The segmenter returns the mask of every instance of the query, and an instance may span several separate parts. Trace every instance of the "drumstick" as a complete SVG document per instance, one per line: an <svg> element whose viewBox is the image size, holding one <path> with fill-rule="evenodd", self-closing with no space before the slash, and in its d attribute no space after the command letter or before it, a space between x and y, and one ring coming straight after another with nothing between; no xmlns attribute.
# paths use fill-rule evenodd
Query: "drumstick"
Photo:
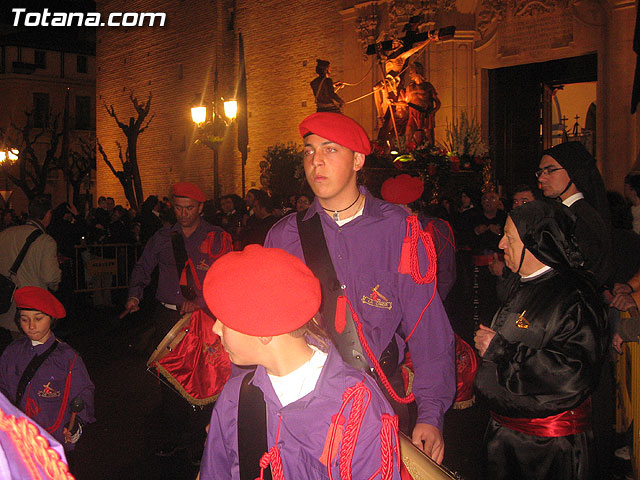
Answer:
<svg viewBox="0 0 640 480"><path fill-rule="evenodd" d="M70 410L72 413L68 428L68 431L71 432L75 424L76 417L79 412L83 410L85 406L83 401L81 397L76 397L71 401L70 406Z"/></svg>

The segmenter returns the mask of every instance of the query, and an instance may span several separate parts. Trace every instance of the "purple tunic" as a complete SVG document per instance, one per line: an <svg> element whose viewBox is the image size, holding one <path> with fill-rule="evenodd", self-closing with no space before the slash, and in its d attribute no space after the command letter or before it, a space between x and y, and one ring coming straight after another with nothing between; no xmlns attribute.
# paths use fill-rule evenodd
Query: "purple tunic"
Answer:
<svg viewBox="0 0 640 480"><path fill-rule="evenodd" d="M437 289L442 301L446 298L456 280L455 238L449 223L444 220L421 213L418 217L424 230L431 232L433 239L437 255Z"/></svg>
<svg viewBox="0 0 640 480"><path fill-rule="evenodd" d="M434 425L442 431L444 414L453 402L456 387L454 335L439 296L435 294L429 307L424 310L433 293L433 284L420 285L415 283L409 274L398 273L403 240L405 236L407 212L400 207L373 197L363 186L359 190L367 196L363 214L341 227L326 214L316 198L307 212L306 219L319 212L327 244L339 281L346 286L345 292L363 325L365 337L377 359L395 335L401 352L405 352L403 339L413 331L409 346L415 372L413 387L418 407L418 422ZM304 260L294 213L280 220L270 231L264 246L281 248ZM428 264L423 248L419 248L421 271L425 271ZM422 320L415 327L423 311ZM395 333L398 329L402 338Z"/></svg>
<svg viewBox="0 0 640 480"><path fill-rule="evenodd" d="M251 382L263 391L267 412L267 444L269 449L275 445L279 422L280 430L277 445L280 451L285 480L328 478L327 467L319 461L327 438L332 416L338 413L342 404L342 395L346 389L364 380L365 384L371 392L371 400L364 415L353 458L352 471L354 480L370 478L381 465L381 449L380 442L381 414L386 413L393 416L393 411L371 377L345 364L336 350L331 349L314 390L302 398L286 406L282 407L264 368L259 366ZM201 480L239 480L237 425L239 391L244 375L230 378L215 404L201 466ZM332 460L332 478L340 478L338 466L339 454ZM398 458L394 456L393 480L399 480ZM344 411L343 416L348 420L351 404Z"/></svg>
<svg viewBox="0 0 640 480"><path fill-rule="evenodd" d="M129 296L142 299L144 288L151 282L151 274L157 265L159 269L159 279L156 297L160 302L175 305L181 305L185 300L180 291L178 274L170 236L172 231L180 232L183 236L185 247L189 258L193 261L198 279L201 286L207 272L213 261L231 249L232 243L230 235L219 227L212 225L201 219L199 225L189 237L184 236L181 225L177 223L170 228L166 227L161 229L152 236L145 247L142 255L133 270L130 279ZM206 305L202 296L201 288L194 288L197 295L196 302L201 308L206 309Z"/></svg>
<svg viewBox="0 0 640 480"><path fill-rule="evenodd" d="M12 433L7 424L7 428L0 428L0 478L7 480L20 480L31 477L29 469L25 464L19 449L20 442ZM56 451L62 462L66 463L64 451L60 443L53 438L45 429L29 419L29 422L36 427L40 435L44 437L52 449ZM4 395L0 395L0 410L4 416L13 417L17 419L28 418L25 414L16 408ZM37 459L42 457L34 454L31 457L38 466L37 469L43 478L49 478L44 468ZM25 438L21 436L20 439Z"/></svg>
<svg viewBox="0 0 640 480"><path fill-rule="evenodd" d="M58 342L57 346L37 371L28 385L18 407L45 429L49 429L55 424L62 406L69 369L73 363L67 404L59 427L50 433L68 450L73 448L73 444L65 444L63 430L69 423L71 415L69 404L73 398L80 397L84 402L85 408L77 414L85 424L94 422L94 386L90 379L83 361L76 351L64 342ZM53 334L44 344L33 346L30 339L26 336L16 340L7 347L0 358L0 391L14 403L20 378L33 357L46 351L56 339Z"/></svg>

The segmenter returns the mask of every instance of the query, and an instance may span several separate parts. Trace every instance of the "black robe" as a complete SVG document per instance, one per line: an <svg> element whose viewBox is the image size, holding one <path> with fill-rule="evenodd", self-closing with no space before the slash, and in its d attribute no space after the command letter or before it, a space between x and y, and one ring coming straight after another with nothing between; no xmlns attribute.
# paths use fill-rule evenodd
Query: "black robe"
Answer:
<svg viewBox="0 0 640 480"><path fill-rule="evenodd" d="M576 224L574 234L579 248L585 258L584 268L593 274L600 286L609 283L614 274L614 267L612 259L612 246L610 229L597 211L584 199L580 199L573 203L569 208L576 217Z"/></svg>
<svg viewBox="0 0 640 480"><path fill-rule="evenodd" d="M493 412L503 416L517 418L542 418L558 414L579 406L589 397L596 387L608 341L605 310L590 283L584 282L575 275L561 275L553 269L529 281L521 281L515 291L494 317L491 328L497 332L484 355L476 379L476 391ZM487 479L577 479L590 478L592 466L589 462L592 435L590 431L563 437L540 437L517 432L499 424L491 419L485 438L487 461ZM527 328L518 327L516 321L522 312Z"/></svg>

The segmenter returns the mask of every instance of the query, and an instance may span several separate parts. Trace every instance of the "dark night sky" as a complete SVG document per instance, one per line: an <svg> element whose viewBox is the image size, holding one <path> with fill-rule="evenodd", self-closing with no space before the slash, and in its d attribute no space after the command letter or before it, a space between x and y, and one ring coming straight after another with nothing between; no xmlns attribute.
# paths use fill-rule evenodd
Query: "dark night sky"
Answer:
<svg viewBox="0 0 640 480"><path fill-rule="evenodd" d="M95 1L81 0L5 0L0 2L0 43L58 50L71 50L83 53L95 55L95 28L61 27L27 27L23 25L13 28L15 14L11 9L18 8L26 8L26 13L33 12L42 13L46 7L50 13L59 12L92 12L96 11Z"/></svg>

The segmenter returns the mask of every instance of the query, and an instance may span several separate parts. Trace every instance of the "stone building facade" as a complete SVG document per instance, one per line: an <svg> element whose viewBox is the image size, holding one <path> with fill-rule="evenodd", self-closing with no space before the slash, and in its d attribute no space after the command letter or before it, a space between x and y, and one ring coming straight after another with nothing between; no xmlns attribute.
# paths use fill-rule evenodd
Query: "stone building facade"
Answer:
<svg viewBox="0 0 640 480"><path fill-rule="evenodd" d="M26 112L33 113L32 126L32 138L39 137L33 146L41 164L50 145L50 137L46 128L42 131L39 127L45 126L58 116L60 133L62 128L67 92L69 92L69 151L81 151L81 143L90 141L95 132L96 105L95 76L95 38L83 31L73 32L69 35L57 37L40 35L36 32L20 31L0 25L0 148L22 148L21 137L15 127L22 128L27 124ZM52 170L48 177L48 183L45 193L51 194L54 206L71 198L71 189L66 183L60 170ZM26 212L28 204L26 195L3 175L0 190L11 192L10 203L17 213ZM95 178L87 178L82 193L90 189ZM14 176L19 176L16 164L6 169ZM0 204L4 209L4 201Z"/></svg>
<svg viewBox="0 0 640 480"><path fill-rule="evenodd" d="M374 138L378 122L372 96L366 96L382 76L374 56L365 55L365 46L375 41L402 35L402 28L412 15L422 14L421 30L456 25L455 38L431 44L417 55L426 68L426 77L437 89L443 106L436 116L436 140L443 140L446 123L464 112L481 122L484 138L500 158L496 158L498 182L510 184L520 179L513 171L536 164L543 141L521 151L503 147L516 139L503 135L493 99L497 98L494 78L510 67L537 64L542 81L553 82L543 72L560 68L547 62L560 61L561 72L565 59L578 58L594 65L592 75L597 81L597 156L607 187L622 190L622 178L638 160L640 122L630 114L630 101L636 57L632 49L636 9L633 0L384 0L357 2L350 0L281 1L209 0L176 1L124 0L99 0L96 7L104 14L115 11L166 12L166 26L99 28L97 46L97 135L110 158L117 159L116 141L124 142L124 138L101 104L113 105L121 120L133 115L129 95L144 99L152 92L152 123L139 140L138 151L144 194L167 194L171 182L196 181L212 197L213 193L212 151L193 143L194 129L189 110L196 99L213 100L214 77L217 70L219 96L234 96L238 72L238 34L242 32L247 75L249 143L246 188L260 187L260 162L267 148L277 143L300 142L297 131L298 121L316 110L309 83L315 76L316 58L331 60L333 79L352 83L339 93L347 103L343 112L360 121ZM241 164L235 123L227 129L220 153L220 194L241 193ZM97 194L111 195L124 204L122 189L107 167L98 160ZM512 100L501 98L505 108L518 108ZM534 105L531 115L541 115ZM520 164L511 162L518 155Z"/></svg>

